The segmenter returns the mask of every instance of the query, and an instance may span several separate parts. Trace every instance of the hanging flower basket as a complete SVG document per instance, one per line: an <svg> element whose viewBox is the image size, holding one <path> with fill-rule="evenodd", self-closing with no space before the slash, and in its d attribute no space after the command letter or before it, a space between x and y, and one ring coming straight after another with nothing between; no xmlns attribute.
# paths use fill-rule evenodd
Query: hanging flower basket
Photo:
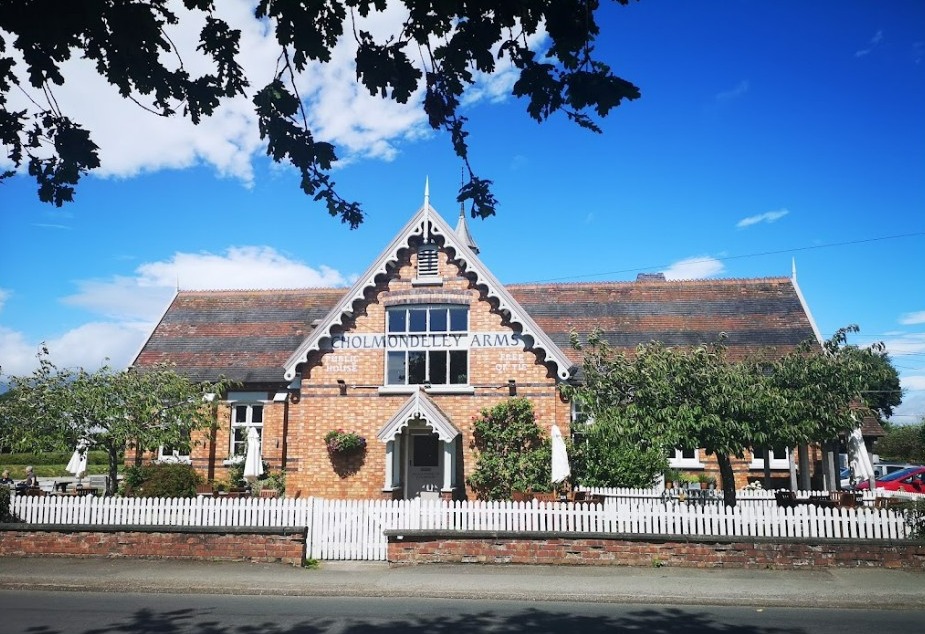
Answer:
<svg viewBox="0 0 925 634"><path fill-rule="evenodd" d="M355 432L348 432L340 429L330 431L323 437L328 451L332 456L347 455L363 451L366 447L366 439Z"/></svg>

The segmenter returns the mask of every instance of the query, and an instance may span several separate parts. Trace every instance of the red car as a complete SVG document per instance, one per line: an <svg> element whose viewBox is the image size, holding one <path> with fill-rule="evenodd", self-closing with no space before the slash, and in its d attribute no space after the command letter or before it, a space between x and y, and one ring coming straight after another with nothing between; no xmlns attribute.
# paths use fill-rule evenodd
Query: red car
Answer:
<svg viewBox="0 0 925 634"><path fill-rule="evenodd" d="M919 466L915 467L910 467L890 474L876 480L876 487L888 490L925 494L925 466ZM869 483L865 481L859 483L855 488L861 490L869 488Z"/></svg>

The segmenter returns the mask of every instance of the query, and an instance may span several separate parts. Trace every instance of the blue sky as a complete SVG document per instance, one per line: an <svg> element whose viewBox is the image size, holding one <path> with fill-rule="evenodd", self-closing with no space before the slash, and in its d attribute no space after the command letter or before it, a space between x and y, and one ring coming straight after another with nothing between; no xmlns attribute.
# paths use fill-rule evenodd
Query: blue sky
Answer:
<svg viewBox="0 0 925 634"><path fill-rule="evenodd" d="M626 7L604 3L597 57L641 88L642 98L613 110L599 136L571 126L561 116L541 126L526 117L523 103L504 95L512 80L509 71L483 78L468 99L472 164L481 177L493 179L500 204L496 218L469 221L485 261L502 282L632 280L638 272L664 271L674 278L787 276L795 258L799 284L824 337L848 323L861 326L852 343L886 342L907 393L895 422L916 422L925 409L925 2L671 2L646 0ZM0 364L5 375L30 372L42 341L60 366L124 366L135 355L176 289L346 285L369 264L422 202L424 182L429 176L432 203L448 221L456 218L460 166L445 136L431 132L418 109L383 103L359 91L339 53L329 69L312 69L302 81L318 136L338 143L345 164L333 174L343 196L363 201L368 221L352 232L299 192L296 175L264 159L246 100L229 104L205 126L158 120L116 97L77 61L67 67L77 86L58 91L59 105L90 127L101 147L103 170L80 183L76 202L59 209L37 202L33 184L23 175L0 185ZM248 67L259 86L273 69L276 51L256 24L244 25ZM235 21L247 14L247 2L220 2ZM400 17L390 13L372 27L389 30Z"/></svg>

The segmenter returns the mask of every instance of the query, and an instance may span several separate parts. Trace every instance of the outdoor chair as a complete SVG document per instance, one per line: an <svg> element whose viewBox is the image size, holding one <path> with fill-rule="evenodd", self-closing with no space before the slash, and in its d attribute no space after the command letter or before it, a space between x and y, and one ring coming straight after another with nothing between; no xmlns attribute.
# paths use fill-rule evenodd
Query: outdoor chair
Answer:
<svg viewBox="0 0 925 634"><path fill-rule="evenodd" d="M790 508L796 506L797 501L795 492L787 490L783 490L774 492L776 502L779 507Z"/></svg>

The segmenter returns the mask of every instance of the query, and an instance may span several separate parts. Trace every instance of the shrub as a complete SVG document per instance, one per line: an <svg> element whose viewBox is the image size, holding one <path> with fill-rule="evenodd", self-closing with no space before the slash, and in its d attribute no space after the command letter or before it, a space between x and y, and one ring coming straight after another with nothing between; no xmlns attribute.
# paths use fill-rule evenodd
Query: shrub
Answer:
<svg viewBox="0 0 925 634"><path fill-rule="evenodd" d="M11 490L5 486L0 486L0 523L5 523L20 522L19 518L14 515L10 510Z"/></svg>
<svg viewBox="0 0 925 634"><path fill-rule="evenodd" d="M549 491L551 487L551 454L550 441L537 425L531 403L526 398L513 398L492 408L481 410L481 417L475 420L473 432L473 444L477 451L477 461L474 471L467 481L480 499L497 500L510 498L513 491Z"/></svg>
<svg viewBox="0 0 925 634"><path fill-rule="evenodd" d="M905 522L910 529L910 537L914 539L925 539L925 500L918 500L904 504L901 509L904 515Z"/></svg>
<svg viewBox="0 0 925 634"><path fill-rule="evenodd" d="M196 497L196 486L202 483L202 478L190 465L182 464L149 464L138 467L127 467L124 479L126 490L136 497Z"/></svg>

